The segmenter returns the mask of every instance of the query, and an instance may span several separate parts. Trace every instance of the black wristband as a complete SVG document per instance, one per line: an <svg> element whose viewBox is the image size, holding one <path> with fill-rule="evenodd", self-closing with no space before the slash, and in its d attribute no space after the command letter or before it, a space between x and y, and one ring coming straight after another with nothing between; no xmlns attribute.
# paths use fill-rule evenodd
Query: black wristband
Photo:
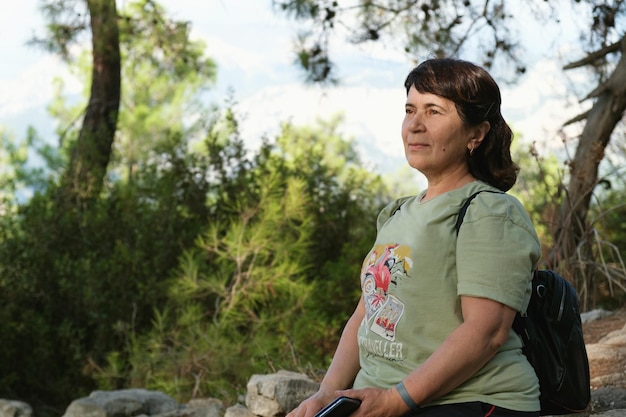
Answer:
<svg viewBox="0 0 626 417"><path fill-rule="evenodd" d="M420 408L418 404L414 401L407 391L405 387L403 382L402 381L395 386L395 387L404 402L409 408L410 410L414 411L418 411Z"/></svg>

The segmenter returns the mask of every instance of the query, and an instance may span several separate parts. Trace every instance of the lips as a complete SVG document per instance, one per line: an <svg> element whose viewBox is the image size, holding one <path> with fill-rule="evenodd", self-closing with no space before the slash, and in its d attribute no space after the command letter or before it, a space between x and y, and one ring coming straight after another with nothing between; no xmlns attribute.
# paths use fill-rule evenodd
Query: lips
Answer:
<svg viewBox="0 0 626 417"><path fill-rule="evenodd" d="M408 143L407 145L408 149L413 150L419 150L427 148L430 145L423 143Z"/></svg>

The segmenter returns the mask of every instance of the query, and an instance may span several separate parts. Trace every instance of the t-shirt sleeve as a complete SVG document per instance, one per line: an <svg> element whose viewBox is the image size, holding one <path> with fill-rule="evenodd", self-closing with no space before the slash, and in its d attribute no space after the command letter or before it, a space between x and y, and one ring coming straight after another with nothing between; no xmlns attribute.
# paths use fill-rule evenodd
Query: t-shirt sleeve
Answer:
<svg viewBox="0 0 626 417"><path fill-rule="evenodd" d="M526 309L530 295L530 286L532 274L540 255L540 245L531 223L525 212L515 207L502 210L496 209L487 214L472 204L462 224L457 241L457 256L458 294L491 299L504 304L518 311L522 311ZM470 210L475 210L472 216Z"/></svg>

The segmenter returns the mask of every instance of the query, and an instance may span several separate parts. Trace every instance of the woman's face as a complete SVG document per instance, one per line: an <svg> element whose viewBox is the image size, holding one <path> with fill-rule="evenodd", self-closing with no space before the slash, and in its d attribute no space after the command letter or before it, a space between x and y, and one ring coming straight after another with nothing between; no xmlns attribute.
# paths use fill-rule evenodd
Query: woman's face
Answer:
<svg viewBox="0 0 626 417"><path fill-rule="evenodd" d="M405 108L405 115L402 125L402 136L407 160L410 166L420 171L430 180L443 179L452 174L460 172L464 174L468 172L466 155L471 146L473 129L466 128L457 111L454 102L433 94L418 92L413 85L408 92Z"/></svg>

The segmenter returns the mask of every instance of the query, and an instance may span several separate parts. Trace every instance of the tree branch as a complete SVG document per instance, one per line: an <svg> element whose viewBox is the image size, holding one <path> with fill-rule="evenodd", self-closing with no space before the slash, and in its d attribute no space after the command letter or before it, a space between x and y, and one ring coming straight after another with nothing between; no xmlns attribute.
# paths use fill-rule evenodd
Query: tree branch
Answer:
<svg viewBox="0 0 626 417"><path fill-rule="evenodd" d="M573 62L564 66L563 69L566 70L577 68L587 65L591 64L597 60L611 53L618 52L621 48L621 44L623 40L614 43L603 48L598 51L590 53L584 58L578 61Z"/></svg>
<svg viewBox="0 0 626 417"><path fill-rule="evenodd" d="M620 86L626 82L625 78L626 74L617 71L613 71L609 78L606 82L600 84L585 97L581 101L581 102L590 98L597 97L606 91L611 90L616 88L621 89ZM626 51L626 35L616 44L620 47L616 49L619 50Z"/></svg>
<svg viewBox="0 0 626 417"><path fill-rule="evenodd" d="M587 111L582 113L570 119L563 124L563 127L567 126L580 121L586 120L590 112L590 110Z"/></svg>

